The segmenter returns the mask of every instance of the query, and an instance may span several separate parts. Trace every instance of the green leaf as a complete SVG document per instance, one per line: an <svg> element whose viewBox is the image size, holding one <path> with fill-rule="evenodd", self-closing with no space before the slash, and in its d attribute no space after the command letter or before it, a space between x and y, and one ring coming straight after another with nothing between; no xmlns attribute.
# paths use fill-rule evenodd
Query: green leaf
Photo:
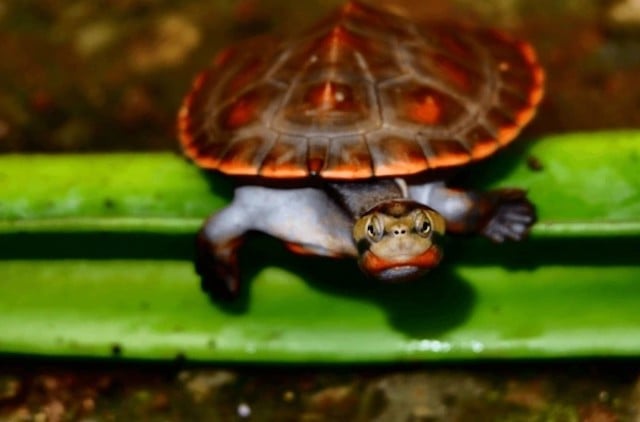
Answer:
<svg viewBox="0 0 640 422"><path fill-rule="evenodd" d="M640 354L640 171L640 131L560 135L531 143L521 142L499 157L469 168L455 180L479 187L510 186L527 188L541 218L528 242L496 246L483 239L449 238L445 265L416 283L388 287L363 278L353 262L293 256L272 239L260 237L248 244L241 257L248 284L245 296L230 305L213 304L201 293L191 263L193 236L205 216L227 203L233 188L226 178L206 175L176 155L166 153L51 156L0 156L0 352L77 356L110 356L162 359L180 356L199 360L305 362L349 362L610 355L625 356Z"/></svg>

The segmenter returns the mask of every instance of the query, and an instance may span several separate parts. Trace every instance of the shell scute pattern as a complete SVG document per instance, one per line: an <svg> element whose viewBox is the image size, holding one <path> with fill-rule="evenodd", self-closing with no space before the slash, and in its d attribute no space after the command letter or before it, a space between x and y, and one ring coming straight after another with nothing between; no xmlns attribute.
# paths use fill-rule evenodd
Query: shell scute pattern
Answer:
<svg viewBox="0 0 640 422"><path fill-rule="evenodd" d="M300 178L315 176L331 179L358 179L415 174L433 168L458 166L488 156L511 141L532 117L542 96L543 75L532 48L499 32L435 24L417 24L351 0L344 6L297 39L283 42L265 36L225 50L217 56L211 68L197 77L179 115L179 133L185 153L203 167L235 175L251 175L272 178Z"/></svg>

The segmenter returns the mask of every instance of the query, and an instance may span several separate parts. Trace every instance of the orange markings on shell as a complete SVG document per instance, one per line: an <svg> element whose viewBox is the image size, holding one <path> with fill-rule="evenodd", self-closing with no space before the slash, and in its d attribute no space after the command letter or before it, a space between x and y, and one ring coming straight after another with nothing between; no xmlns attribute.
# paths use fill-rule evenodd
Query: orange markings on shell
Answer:
<svg viewBox="0 0 640 422"><path fill-rule="evenodd" d="M338 180L345 179L364 179L373 176L373 172L369 164L363 164L366 160L362 159L362 160L349 163L342 163L333 167L324 169L320 173L321 176L326 179Z"/></svg>
<svg viewBox="0 0 640 422"><path fill-rule="evenodd" d="M537 59L535 52L530 44L523 42L517 42L517 45L519 49L527 63L531 64L535 64Z"/></svg>
<svg viewBox="0 0 640 422"><path fill-rule="evenodd" d="M179 110L177 119L178 133L180 140L182 144L186 144L190 142L191 136L188 131L190 119L189 114L189 109L188 105L185 100L185 104L183 104Z"/></svg>
<svg viewBox="0 0 640 422"><path fill-rule="evenodd" d="M473 87L472 78L481 79L480 75L471 71L443 55L435 55L434 62L439 71L439 75L449 81L459 92L467 93L472 90ZM475 94L475 92L471 92L471 94Z"/></svg>
<svg viewBox="0 0 640 422"><path fill-rule="evenodd" d="M409 117L416 122L428 125L436 125L440 120L442 113L441 107L432 94L426 93L416 93L411 100L407 101L407 110L406 112Z"/></svg>
<svg viewBox="0 0 640 422"><path fill-rule="evenodd" d="M409 61L419 74L430 75L431 79L449 86L455 91L463 95L471 97L479 95L482 87L485 82L485 78L482 74L482 70L474 69L472 65L473 61L466 63L459 58L452 58L448 52L426 51L422 46L418 45L410 48L411 54Z"/></svg>
<svg viewBox="0 0 640 422"><path fill-rule="evenodd" d="M196 99L199 95L204 84L207 79L207 72L200 72L193 81L192 89L185 98L181 107L178 113L178 123L179 135L183 140L183 144L188 143L187 141L192 138L187 134L191 128L191 124L194 116L198 113L193 109L196 104Z"/></svg>
<svg viewBox="0 0 640 422"><path fill-rule="evenodd" d="M444 140L432 139L428 141L430 147L434 153L434 155L429 157L429 166L432 168L436 168L451 167L461 165L471 161L471 156L469 152L459 141L453 140Z"/></svg>
<svg viewBox="0 0 640 422"><path fill-rule="evenodd" d="M178 136L182 147L188 157L194 159L198 156L197 145L195 145L193 133L197 130L192 126L192 117L194 113L191 109L194 95L196 95L197 91L191 91L189 95L185 99L179 111L177 120L178 132ZM199 79L197 77L195 85Z"/></svg>
<svg viewBox="0 0 640 422"><path fill-rule="evenodd" d="M415 85L414 84L401 86L392 92L395 105L401 112L398 116L408 121L427 126L445 125L450 123L457 118L463 113L463 109L455 100L431 87L422 85Z"/></svg>
<svg viewBox="0 0 640 422"><path fill-rule="evenodd" d="M515 115L516 120L520 126L518 127L518 131L534 117L535 113L535 109L527 108L528 109L523 109L518 113Z"/></svg>
<svg viewBox="0 0 640 422"><path fill-rule="evenodd" d="M353 48L358 46L359 43L356 37L352 34L340 24L338 24L329 32L328 36L321 41L321 45L324 44L331 50L333 48L343 48L348 46Z"/></svg>
<svg viewBox="0 0 640 422"><path fill-rule="evenodd" d="M376 176L392 176L398 174L414 174L424 170L428 167L427 160L419 144L414 140L397 137L388 137L380 140L377 144L381 155L376 163L374 160L374 172Z"/></svg>
<svg viewBox="0 0 640 422"><path fill-rule="evenodd" d="M370 153L364 139L356 137L350 138L338 139L331 141L328 152L327 159L324 168L321 172L321 176L325 178L332 179L368 178L373 176L373 171Z"/></svg>
<svg viewBox="0 0 640 422"><path fill-rule="evenodd" d="M534 88L530 90L529 95L529 102L532 106L532 115L535 114L535 108L541 101L544 95L544 86L545 74L543 68L537 67L532 69L532 72L534 84Z"/></svg>
<svg viewBox="0 0 640 422"><path fill-rule="evenodd" d="M308 104L308 111L350 111L356 108L354 101L352 89L348 85L326 80L325 82L312 86L307 92L304 97L305 104Z"/></svg>
<svg viewBox="0 0 640 422"><path fill-rule="evenodd" d="M458 88L463 92L468 90L470 86L470 76L463 68L452 62L445 59L438 59L437 63L442 69L442 73Z"/></svg>
<svg viewBox="0 0 640 422"><path fill-rule="evenodd" d="M304 139L288 138L282 138L277 140L275 145L271 149L263 160L258 173L262 176L272 178L301 178L309 175L305 145L306 143Z"/></svg>
<svg viewBox="0 0 640 422"><path fill-rule="evenodd" d="M316 175L320 173L324 166L326 161L328 140L323 138L314 138L308 140L308 161L307 166L311 175Z"/></svg>
<svg viewBox="0 0 640 422"><path fill-rule="evenodd" d="M299 163L291 161L281 163L277 163L277 160L271 160L263 163L263 166L260 168L259 173L263 177L279 179L293 179L305 177L309 175L309 173L306 168L299 165Z"/></svg>
<svg viewBox="0 0 640 422"><path fill-rule="evenodd" d="M476 126L475 128L471 129L467 135L467 140L468 138L473 146L471 152L472 159L480 159L489 156L498 149L499 145L495 135L489 133L486 129L481 126Z"/></svg>
<svg viewBox="0 0 640 422"><path fill-rule="evenodd" d="M520 127L516 126L501 126L498 131L497 141L500 145L504 145L509 142L505 140L510 140L516 137L520 130Z"/></svg>
<svg viewBox="0 0 640 422"><path fill-rule="evenodd" d="M503 90L498 95L498 100L500 105L503 109L515 112L515 115L518 115L522 110L526 110L530 108L528 102L528 98L524 98L514 93ZM516 122L521 125L522 123L520 119L516 118Z"/></svg>
<svg viewBox="0 0 640 422"><path fill-rule="evenodd" d="M314 175L316 175L320 173L324 165L324 159L317 157L313 157L308 159L308 166L309 174Z"/></svg>
<svg viewBox="0 0 640 422"><path fill-rule="evenodd" d="M497 139L500 144L503 145L516 136L519 131L521 126L515 122L519 119L516 117L511 117L507 116L499 109L493 108L486 113L486 118L492 127L496 128L498 134Z"/></svg>
<svg viewBox="0 0 640 422"><path fill-rule="evenodd" d="M375 176L399 176L418 173L433 168L458 166L490 155L500 147L509 144L532 117L543 95L544 74L530 45L513 39L499 32L466 28L461 26L423 25L355 1L349 1L335 13L307 32L292 40L280 42L266 37L223 50L215 59L211 69L197 76L178 114L177 122L180 140L185 154L204 167L236 175L256 175L275 178L302 178L314 175L331 179L363 179Z"/></svg>
<svg viewBox="0 0 640 422"><path fill-rule="evenodd" d="M275 115L271 122L274 130L289 133L293 130L298 130L297 136L317 135L328 133L329 137L325 137L327 143L331 135L340 133L342 127L347 129L366 121L370 111L366 107L367 88L362 82L351 85L329 80L313 81L310 85L306 85L301 81L296 88L283 103L280 110ZM296 128L292 129L293 124Z"/></svg>
<svg viewBox="0 0 640 422"><path fill-rule="evenodd" d="M301 52L300 60L306 60L315 56L315 60L323 64L328 64L339 65L341 60L355 51L366 51L370 43L366 40L356 35L344 27L341 23L337 23L327 31L310 41Z"/></svg>
<svg viewBox="0 0 640 422"><path fill-rule="evenodd" d="M233 141L225 153L218 166L221 171L228 174L251 175L257 175L258 169L256 162L259 157L256 157L264 143L262 139L257 137L253 137Z"/></svg>
<svg viewBox="0 0 640 422"><path fill-rule="evenodd" d="M254 92L249 92L236 100L223 111L220 122L222 127L226 130L233 130L245 126L256 119L259 112L259 106L260 104L258 95Z"/></svg>
<svg viewBox="0 0 640 422"><path fill-rule="evenodd" d="M191 139L189 144L183 143L183 148L187 156L197 161L200 166L204 168L213 169L217 168L220 162L220 158L227 145L221 142L212 143L208 142L206 134L202 133Z"/></svg>
<svg viewBox="0 0 640 422"><path fill-rule="evenodd" d="M390 15L386 14L372 13L369 7L354 2L350 5L345 6L336 14L326 21L324 26L311 31L313 35L304 48L300 48L294 56L292 64L299 70L302 63L307 62L308 69L328 70L330 74L347 74L352 73L352 77L363 79L371 76L377 80L384 80L398 75L401 70L394 58L391 41L392 31L386 34L380 33L381 37L375 36L377 32L392 30L384 23L389 21ZM366 60L366 70L361 67L362 59Z"/></svg>

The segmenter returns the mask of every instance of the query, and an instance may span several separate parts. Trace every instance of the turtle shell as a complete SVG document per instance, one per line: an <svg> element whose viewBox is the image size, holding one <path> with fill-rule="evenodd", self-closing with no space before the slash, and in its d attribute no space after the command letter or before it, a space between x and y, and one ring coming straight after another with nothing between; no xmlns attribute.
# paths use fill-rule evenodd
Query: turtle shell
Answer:
<svg viewBox="0 0 640 422"><path fill-rule="evenodd" d="M198 75L180 110L178 120L180 142L185 153L201 167L235 175L275 178L301 178L313 176L336 180L412 175L430 169L459 166L488 156L512 141L521 129L533 116L543 94L543 72L530 45L493 30L438 24L419 24L351 0L302 36L284 42L265 36L223 50L215 59L211 68Z"/></svg>

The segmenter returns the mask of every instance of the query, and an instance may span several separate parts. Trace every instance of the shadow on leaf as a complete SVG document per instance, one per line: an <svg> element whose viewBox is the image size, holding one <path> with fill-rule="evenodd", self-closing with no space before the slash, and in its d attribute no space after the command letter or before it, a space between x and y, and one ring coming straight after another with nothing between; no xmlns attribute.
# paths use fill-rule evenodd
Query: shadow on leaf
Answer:
<svg viewBox="0 0 640 422"><path fill-rule="evenodd" d="M467 319L474 302L474 293L470 285L456 277L450 266L444 265L422 278L413 282L393 284L385 284L365 277L358 268L354 260L339 260L324 258L294 256L279 245L277 241L263 237L249 242L241 253L242 273L243 280L252 280L266 266L276 266L299 276L313 289L331 295L347 297L353 300L372 302L386 311L389 323L393 328L412 338L421 338L438 336L461 324ZM242 314L249 310L251 299L251 286L249 282L242 287L241 295L232 302L215 301L214 305L231 314Z"/></svg>

